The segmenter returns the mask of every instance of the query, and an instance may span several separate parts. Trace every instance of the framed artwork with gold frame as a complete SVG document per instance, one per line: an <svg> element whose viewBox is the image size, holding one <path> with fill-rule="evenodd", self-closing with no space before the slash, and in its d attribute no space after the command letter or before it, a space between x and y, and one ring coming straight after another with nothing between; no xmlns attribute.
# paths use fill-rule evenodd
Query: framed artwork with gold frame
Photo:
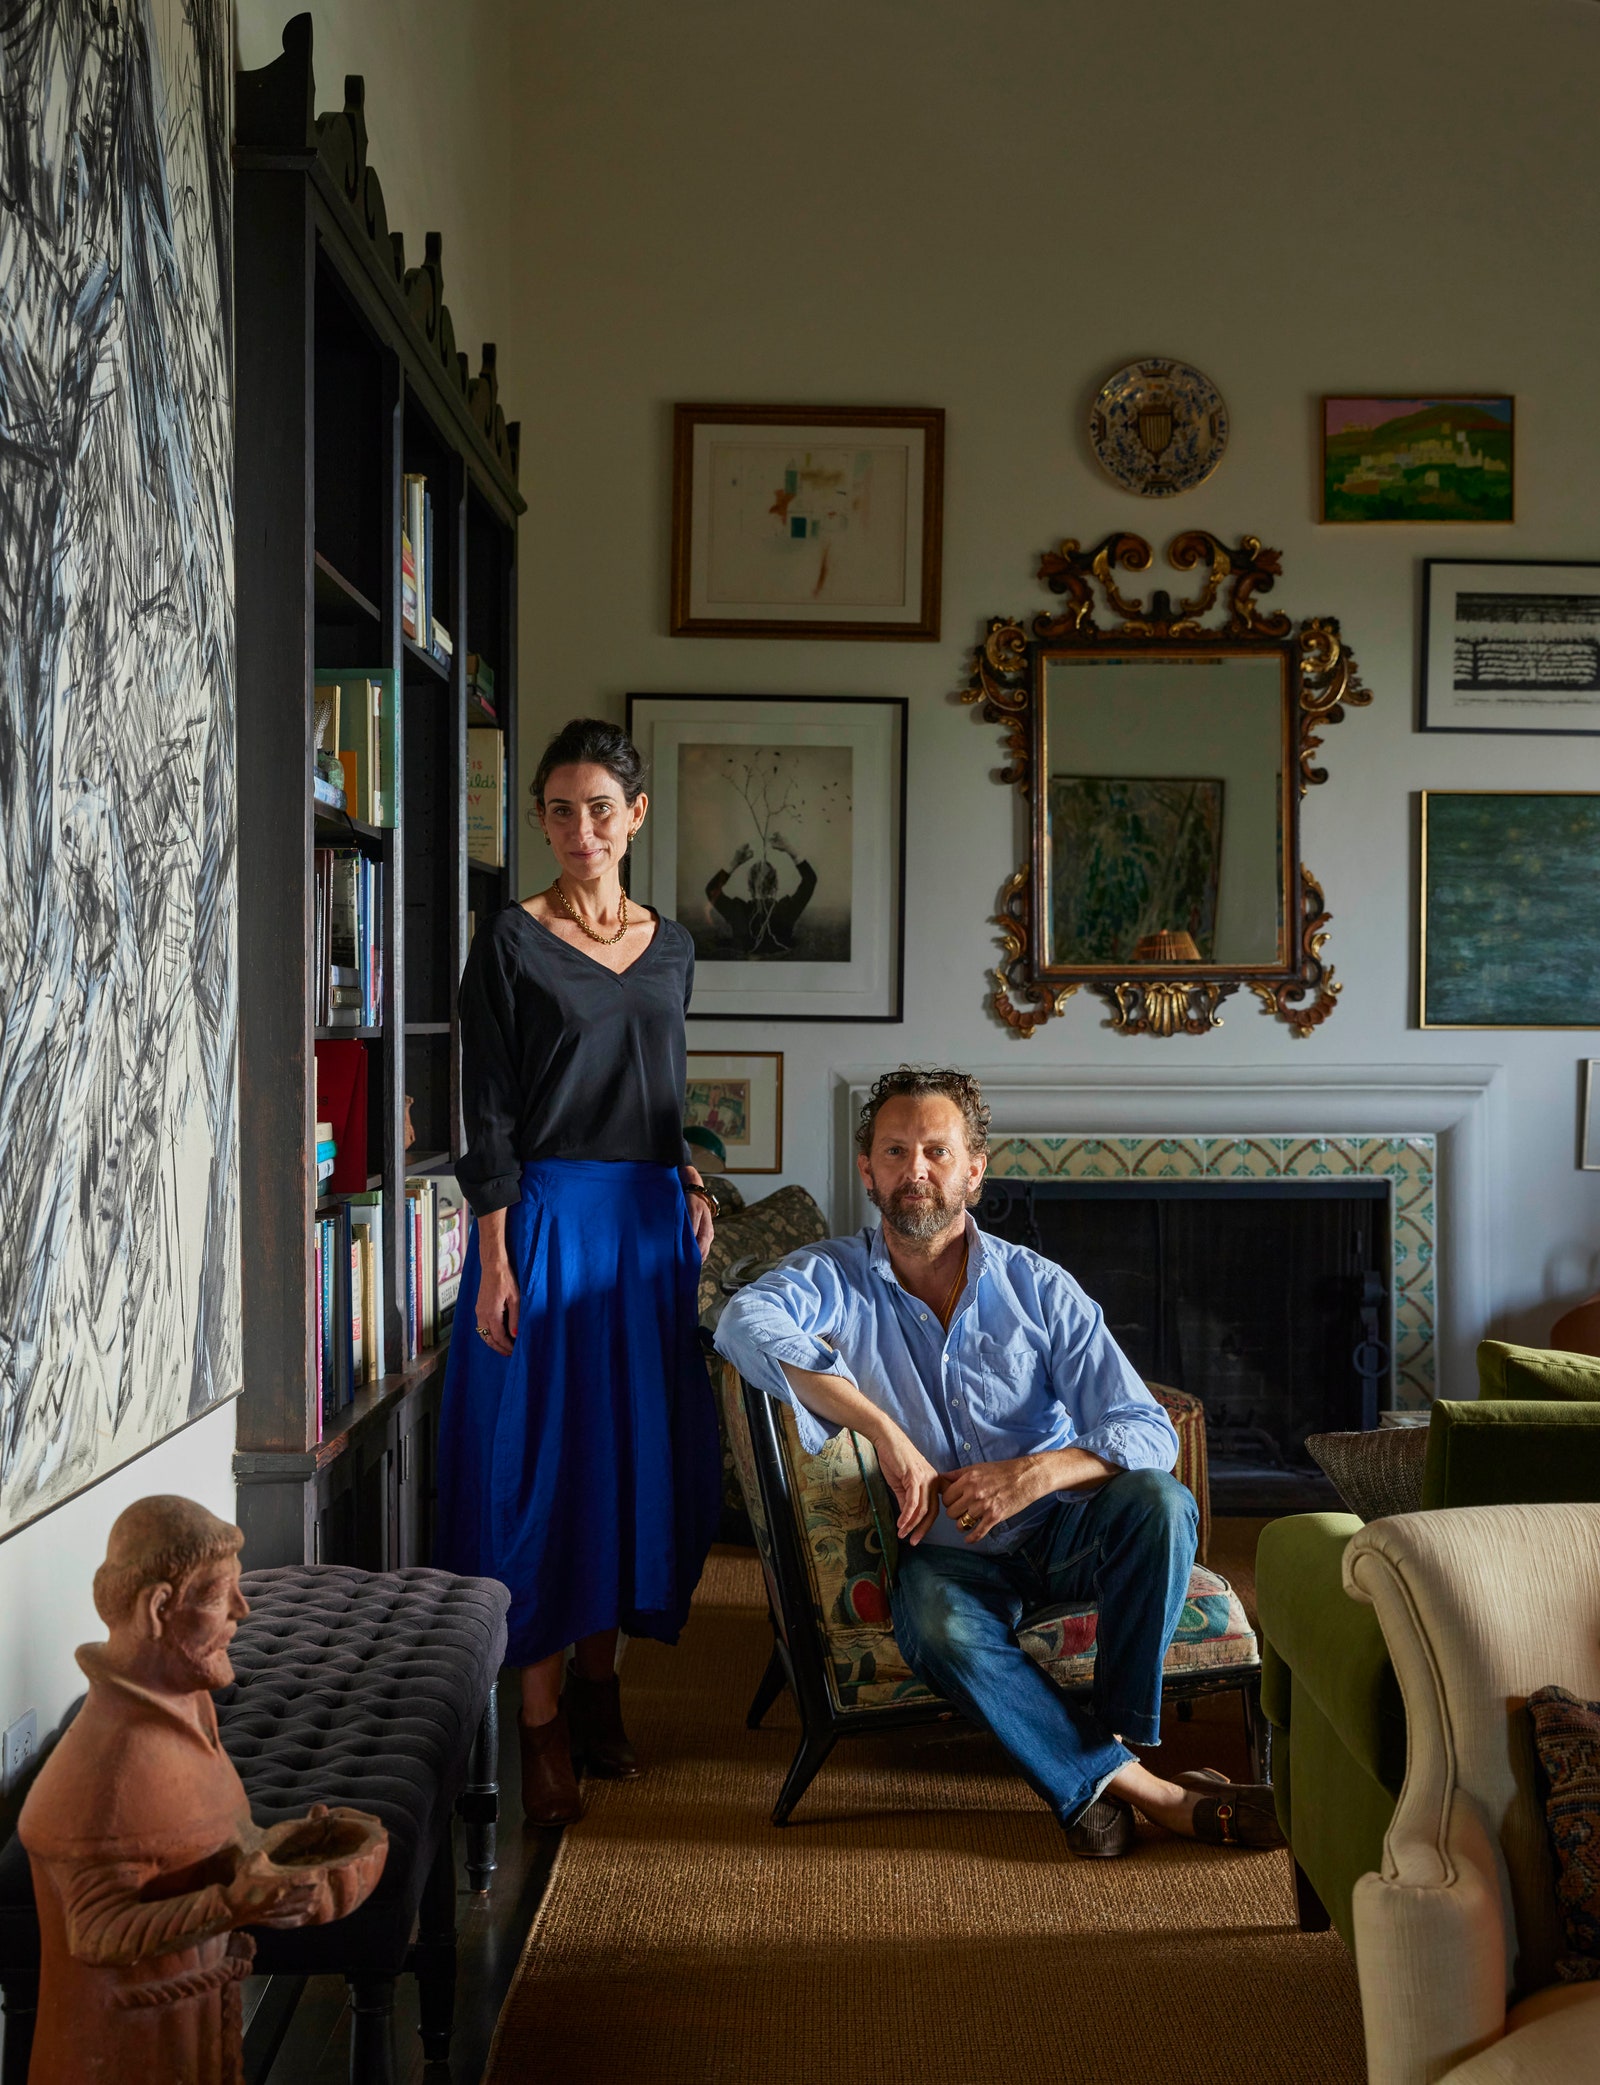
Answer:
<svg viewBox="0 0 1600 2085"><path fill-rule="evenodd" d="M670 631L674 635L933 640L939 637L944 412L930 407L903 409L679 404L675 407Z"/></svg>
<svg viewBox="0 0 1600 2085"><path fill-rule="evenodd" d="M771 1051L723 1053L690 1050L686 1055L685 1127L711 1131L722 1143L725 1157L720 1161L706 1160L707 1169L732 1173L777 1174L783 1163L783 1052Z"/></svg>
<svg viewBox="0 0 1600 2085"><path fill-rule="evenodd" d="M1600 858L1600 791L1426 791L1421 794L1419 1024L1422 1028L1600 1028L1600 909L1595 902L1595 864Z"/></svg>

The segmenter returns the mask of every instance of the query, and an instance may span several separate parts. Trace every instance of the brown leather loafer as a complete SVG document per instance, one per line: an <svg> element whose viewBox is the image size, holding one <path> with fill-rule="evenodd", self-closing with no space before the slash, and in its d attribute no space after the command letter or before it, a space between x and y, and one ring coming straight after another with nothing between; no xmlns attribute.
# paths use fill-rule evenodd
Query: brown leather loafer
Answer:
<svg viewBox="0 0 1600 2085"><path fill-rule="evenodd" d="M626 1779L638 1777L643 1770L624 1728L620 1706L620 1681L615 1674L603 1681L588 1681L573 1668L569 1670L562 1702L571 1724L573 1751L589 1773L601 1778Z"/></svg>
<svg viewBox="0 0 1600 2085"><path fill-rule="evenodd" d="M1267 1784L1234 1784L1214 1769L1193 1769L1176 1776L1178 1785L1203 1792L1192 1816L1195 1837L1204 1843L1260 1850L1278 1848L1287 1844L1278 1822L1273 1791Z"/></svg>
<svg viewBox="0 0 1600 2085"><path fill-rule="evenodd" d="M548 1723L530 1727L518 1713L518 1730L522 1778L522 1798L525 1820L537 1826L573 1823L582 1815L582 1803L574 1771L566 1715L560 1710Z"/></svg>
<svg viewBox="0 0 1600 2085"><path fill-rule="evenodd" d="M1102 1793L1064 1829L1068 1848L1079 1858L1109 1859L1124 1856L1135 1843L1135 1823L1131 1806L1118 1798Z"/></svg>

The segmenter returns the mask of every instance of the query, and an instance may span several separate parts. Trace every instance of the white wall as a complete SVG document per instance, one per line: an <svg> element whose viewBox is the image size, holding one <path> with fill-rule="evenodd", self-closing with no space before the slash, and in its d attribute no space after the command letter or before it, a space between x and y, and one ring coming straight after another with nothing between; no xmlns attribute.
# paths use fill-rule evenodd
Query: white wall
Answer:
<svg viewBox="0 0 1600 2085"><path fill-rule="evenodd" d="M804 10L732 0L557 0L523 12L515 313L527 515L522 534L526 770L554 724L586 709L621 716L626 691L906 694L911 700L906 1023L892 1028L691 1022L691 1045L785 1050L789 1176L828 1189L830 1074L910 1057L1043 1070L1053 1063L1170 1073L1174 1066L1504 1064L1499 1250L1488 1292L1469 1301L1484 1327L1531 1340L1600 1277L1600 1179L1575 1170L1576 1064L1598 1041L1591 1033L1422 1034L1415 1029L1415 792L1426 787L1600 787L1600 741L1417 736L1413 728L1420 558L1429 555L1600 558L1600 392L1590 378L1600 307L1591 233L1600 192L1591 116L1600 87L1600 8L1580 0L1354 0L1338 7L1241 0L1226 15L1167 0L1120 15L1093 0L816 0ZM1013 803L991 780L1000 738L951 698L986 617L1048 604L1031 574L1046 546L1122 527L1166 539L1186 525L1258 534L1285 552L1274 608L1339 616L1377 701L1327 734L1330 782L1307 798L1305 857L1328 890L1343 1004L1317 1036L1299 1043L1240 994L1210 1038L1123 1039L1086 994L1026 1044L1006 1037L985 1010L996 890L1019 859ZM948 411L944 636L936 645L668 638L666 628L671 403L683 399L941 405ZM1323 528L1316 520L1319 394L1433 388L1518 394L1518 523L1506 528ZM1152 352L1190 358L1216 380L1232 409L1233 441L1212 482L1170 503L1123 494L1094 465L1082 431L1093 389L1119 363ZM524 841L527 889L544 878L535 834Z"/></svg>
<svg viewBox="0 0 1600 2085"><path fill-rule="evenodd" d="M0 1724L8 1726L31 1707L36 1712L41 1741L85 1684L72 1656L79 1643L104 1639L105 1631L94 1611L91 1588L94 1571L103 1559L110 1525L129 1503L151 1494L174 1493L192 1498L229 1521L236 1515L232 1470L236 1405L230 1401L8 1539L0 1548Z"/></svg>

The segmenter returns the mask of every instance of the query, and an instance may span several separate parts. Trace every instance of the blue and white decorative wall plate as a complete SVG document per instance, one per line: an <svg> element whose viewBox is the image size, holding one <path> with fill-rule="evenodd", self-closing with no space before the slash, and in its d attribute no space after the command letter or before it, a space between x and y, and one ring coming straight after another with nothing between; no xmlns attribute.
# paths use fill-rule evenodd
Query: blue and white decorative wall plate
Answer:
<svg viewBox="0 0 1600 2085"><path fill-rule="evenodd" d="M1229 434L1228 408L1214 384L1198 368L1159 356L1132 363L1114 373L1098 392L1090 416L1090 439L1098 460L1115 481L1130 491L1149 497L1169 497L1198 485L1211 475L1222 457Z"/></svg>

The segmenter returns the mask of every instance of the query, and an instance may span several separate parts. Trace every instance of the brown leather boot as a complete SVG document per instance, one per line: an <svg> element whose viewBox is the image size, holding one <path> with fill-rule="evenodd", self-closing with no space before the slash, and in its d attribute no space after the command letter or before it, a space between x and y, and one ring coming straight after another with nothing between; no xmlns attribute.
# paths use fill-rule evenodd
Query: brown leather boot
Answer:
<svg viewBox="0 0 1600 2085"><path fill-rule="evenodd" d="M570 1669L562 1702L572 1726L574 1751L591 1774L608 1779L628 1779L638 1777L643 1770L623 1725L620 1706L620 1681L615 1674L603 1681L589 1681L574 1668Z"/></svg>
<svg viewBox="0 0 1600 2085"><path fill-rule="evenodd" d="M519 1712L518 1725L522 1780L522 1798L525 1820L534 1825L555 1825L577 1821L583 1810L573 1766L566 1714L560 1708L554 1719L538 1726L529 1726Z"/></svg>

